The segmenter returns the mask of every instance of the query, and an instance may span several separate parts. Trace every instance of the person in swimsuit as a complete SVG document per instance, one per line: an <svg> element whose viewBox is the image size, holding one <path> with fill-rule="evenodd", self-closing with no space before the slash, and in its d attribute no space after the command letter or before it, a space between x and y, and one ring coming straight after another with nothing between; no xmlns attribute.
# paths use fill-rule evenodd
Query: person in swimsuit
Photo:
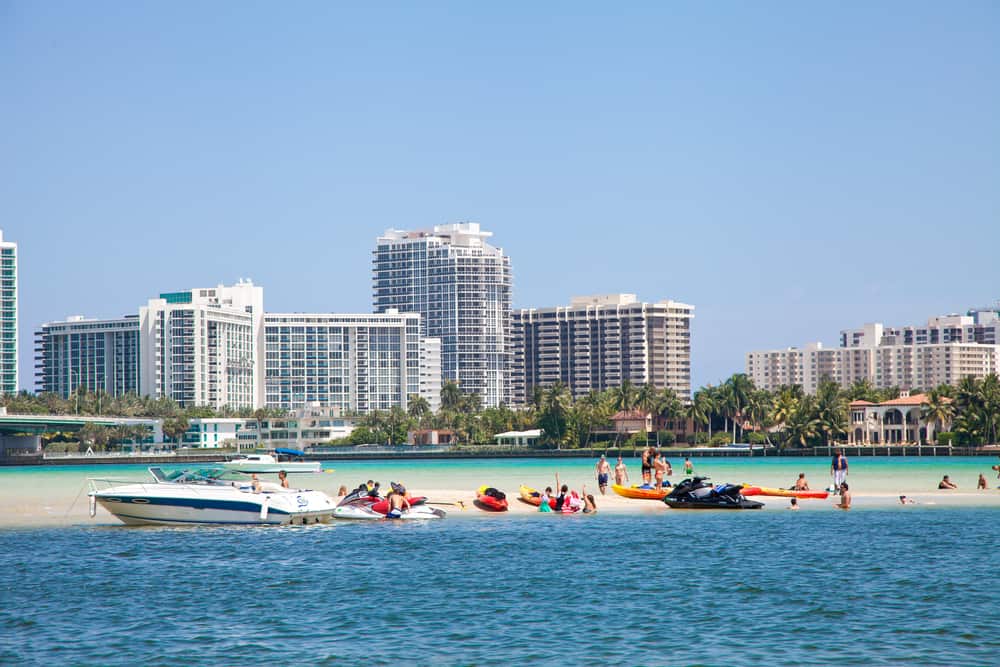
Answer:
<svg viewBox="0 0 1000 667"><path fill-rule="evenodd" d="M622 456L618 455L618 459L617 464L614 470L615 478L615 482L618 486L622 486L629 481L626 465L624 464Z"/></svg>
<svg viewBox="0 0 1000 667"><path fill-rule="evenodd" d="M409 502L401 492L391 489L387 497L389 504L389 510L386 515L386 519L402 519L402 513L411 507Z"/></svg>
<svg viewBox="0 0 1000 667"><path fill-rule="evenodd" d="M852 499L847 482L842 482L839 488L840 496L841 496L840 501L837 505L838 508L847 510L850 509Z"/></svg>
<svg viewBox="0 0 1000 667"><path fill-rule="evenodd" d="M585 483L581 490L581 497L583 500L584 505L582 510L584 514L589 514L596 513L597 509L594 497L592 494L587 494Z"/></svg>
<svg viewBox="0 0 1000 667"><path fill-rule="evenodd" d="M261 483L257 474L252 472L251 479L252 477L251 485L253 493L261 493L262 487Z"/></svg>
<svg viewBox="0 0 1000 667"><path fill-rule="evenodd" d="M652 456L653 448L647 446L642 455L641 472L644 485L649 485L651 481L652 467Z"/></svg>
<svg viewBox="0 0 1000 667"><path fill-rule="evenodd" d="M596 466L596 475L600 491L602 495L605 495L610 473L610 464L606 461L606 456L602 454Z"/></svg>
<svg viewBox="0 0 1000 667"><path fill-rule="evenodd" d="M552 487L546 487L544 491L540 496L539 512L551 512L552 508L550 502L552 491Z"/></svg>
<svg viewBox="0 0 1000 667"><path fill-rule="evenodd" d="M943 479L939 484L938 489L956 489L959 487L951 481L948 475L944 475Z"/></svg>
<svg viewBox="0 0 1000 667"><path fill-rule="evenodd" d="M667 468L659 452L654 455L653 463L655 484L655 488L659 489L663 487L663 481Z"/></svg>
<svg viewBox="0 0 1000 667"><path fill-rule="evenodd" d="M797 502L797 498L791 498L790 505L787 509L794 510L799 510L800 508Z"/></svg>
<svg viewBox="0 0 1000 667"><path fill-rule="evenodd" d="M685 475L693 475L693 464L689 458L685 458L684 465L684 471Z"/></svg>
<svg viewBox="0 0 1000 667"><path fill-rule="evenodd" d="M289 484L286 471L282 470L278 472L279 481L280 479L280 484L282 488L289 488Z"/></svg>
<svg viewBox="0 0 1000 667"><path fill-rule="evenodd" d="M801 491L805 491L809 490L809 486L804 473L800 473L799 476L794 485L794 490Z"/></svg>
<svg viewBox="0 0 1000 667"><path fill-rule="evenodd" d="M984 475L980 473L977 486L977 489L987 489L987 481Z"/></svg>

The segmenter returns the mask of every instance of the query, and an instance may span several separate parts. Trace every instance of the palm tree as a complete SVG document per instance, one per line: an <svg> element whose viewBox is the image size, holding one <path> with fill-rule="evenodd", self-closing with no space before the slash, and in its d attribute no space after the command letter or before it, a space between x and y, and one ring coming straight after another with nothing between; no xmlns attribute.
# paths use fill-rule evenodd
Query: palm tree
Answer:
<svg viewBox="0 0 1000 667"><path fill-rule="evenodd" d="M455 381L448 380L444 382L441 391L441 409L451 411L456 411L461 409L462 395L458 385Z"/></svg>
<svg viewBox="0 0 1000 667"><path fill-rule="evenodd" d="M932 437L931 442L936 445L938 432L946 430L954 415L954 409L951 400L943 396L938 389L932 389L926 394L927 398L927 402L921 406L921 419L927 424L931 426Z"/></svg>
<svg viewBox="0 0 1000 667"><path fill-rule="evenodd" d="M652 385L647 383L640 386L635 397L635 407L648 414L654 412L657 401L657 389Z"/></svg>
<svg viewBox="0 0 1000 667"><path fill-rule="evenodd" d="M817 390L815 416L819 428L826 436L826 445L831 445L833 440L839 435L846 432L847 420L847 404L841 394L838 384L827 378L821 380Z"/></svg>
<svg viewBox="0 0 1000 667"><path fill-rule="evenodd" d="M686 411L686 417L692 420L697 431L698 424L707 425L709 438L711 438L711 417L714 406L713 398L710 392L706 389L701 389L694 393L693 398Z"/></svg>
<svg viewBox="0 0 1000 667"><path fill-rule="evenodd" d="M750 422L752 427L756 431L763 430L766 442L771 445L767 430L770 425L770 418L772 411L771 393L763 390L758 390L751 393L748 399L745 409L745 415Z"/></svg>
<svg viewBox="0 0 1000 667"><path fill-rule="evenodd" d="M427 399L422 396L415 394L411 394L408 398L408 404L407 408L408 414L419 422L422 422L425 417L431 413L430 405Z"/></svg>
<svg viewBox="0 0 1000 667"><path fill-rule="evenodd" d="M633 409L636 404L636 391L630 380L625 379L620 386L612 389L613 403L616 410L627 412Z"/></svg>
<svg viewBox="0 0 1000 667"><path fill-rule="evenodd" d="M539 426L544 432L546 439L561 445L567 433L567 421L570 413L572 400L568 388L559 381L545 391L542 408L539 418Z"/></svg>
<svg viewBox="0 0 1000 667"><path fill-rule="evenodd" d="M742 421L743 414L750 397L755 388L752 380L744 373L737 373L730 377L726 383L728 386L728 392L731 398L734 422L733 427L733 443L736 443L736 434L737 420ZM741 434L742 436L742 424L740 424Z"/></svg>
<svg viewBox="0 0 1000 667"><path fill-rule="evenodd" d="M819 435L821 427L820 421L815 416L816 407L814 399L810 396L806 396L799 403L798 408L786 424L786 431L788 435L788 442L804 447L816 439Z"/></svg>

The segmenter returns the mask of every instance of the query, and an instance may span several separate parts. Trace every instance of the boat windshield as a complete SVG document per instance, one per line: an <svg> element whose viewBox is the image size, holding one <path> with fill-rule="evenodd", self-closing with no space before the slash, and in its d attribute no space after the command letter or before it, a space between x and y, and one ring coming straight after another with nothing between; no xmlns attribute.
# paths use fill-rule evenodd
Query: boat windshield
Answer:
<svg viewBox="0 0 1000 667"><path fill-rule="evenodd" d="M249 477L242 473L222 468L199 468L201 469L173 471L164 475L164 481L175 483L189 483L218 484L233 481L246 481Z"/></svg>

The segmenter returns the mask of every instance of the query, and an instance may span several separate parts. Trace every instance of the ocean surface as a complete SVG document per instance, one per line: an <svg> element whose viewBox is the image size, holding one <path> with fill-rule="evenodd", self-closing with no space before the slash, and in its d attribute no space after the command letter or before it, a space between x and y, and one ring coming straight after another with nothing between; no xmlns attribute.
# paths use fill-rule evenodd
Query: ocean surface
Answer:
<svg viewBox="0 0 1000 667"><path fill-rule="evenodd" d="M533 514L421 523L338 523L328 526L272 528L127 528L105 523L49 527L10 527L0 531L0 665L390 665L530 664L535 665L994 665L1000 663L1000 615L995 585L1000 547L1000 515L994 507L908 507L853 511L663 512L654 516Z"/></svg>

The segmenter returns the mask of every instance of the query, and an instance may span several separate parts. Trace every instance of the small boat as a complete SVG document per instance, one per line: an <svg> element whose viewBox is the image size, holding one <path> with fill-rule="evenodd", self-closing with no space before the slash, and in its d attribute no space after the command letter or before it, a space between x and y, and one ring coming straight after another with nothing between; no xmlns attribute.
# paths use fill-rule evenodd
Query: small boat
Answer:
<svg viewBox="0 0 1000 667"><path fill-rule="evenodd" d="M722 509L733 510L760 509L764 507L764 503L746 499L741 493L742 485L736 484L722 484L714 485L704 483L708 478L696 477L692 479L686 479L675 486L662 501L673 509Z"/></svg>
<svg viewBox="0 0 1000 667"><path fill-rule="evenodd" d="M497 512L508 511L508 502L505 494L497 489L484 485L477 490L477 498L475 501L476 506L486 511Z"/></svg>
<svg viewBox="0 0 1000 667"><path fill-rule="evenodd" d="M754 486L744 486L741 493L745 496L757 496L792 497L802 499L826 499L830 494L826 491L800 490L775 488Z"/></svg>
<svg viewBox="0 0 1000 667"><path fill-rule="evenodd" d="M220 464L227 469L250 473L276 473L280 471L302 473L317 473L321 471L321 462L314 461L295 460L296 456L300 457L304 455L304 451L280 449L275 450L278 457L267 454L251 454L239 457Z"/></svg>
<svg viewBox="0 0 1000 667"><path fill-rule="evenodd" d="M636 499L663 500L670 492L672 487L669 487L657 489L651 486L646 485L640 486L634 485L630 487L626 487L616 484L612 484L612 490L617 494L627 498Z"/></svg>
<svg viewBox="0 0 1000 667"><path fill-rule="evenodd" d="M366 520L376 520L385 519L389 509L388 500L374 495L368 495L369 491L363 486L344 497L333 511L333 517L337 519ZM416 497L409 500L411 508L401 513L400 518L406 520L431 519L440 519L446 516L444 510L427 506L425 497Z"/></svg>
<svg viewBox="0 0 1000 667"><path fill-rule="evenodd" d="M274 483L258 482L255 490L253 481L245 474L218 468L179 471L167 474L158 467L150 467L153 482L140 483L90 478L90 514L95 517L98 504L127 525L236 524L278 524L326 522L333 517L335 504L327 494L317 491L284 488Z"/></svg>

